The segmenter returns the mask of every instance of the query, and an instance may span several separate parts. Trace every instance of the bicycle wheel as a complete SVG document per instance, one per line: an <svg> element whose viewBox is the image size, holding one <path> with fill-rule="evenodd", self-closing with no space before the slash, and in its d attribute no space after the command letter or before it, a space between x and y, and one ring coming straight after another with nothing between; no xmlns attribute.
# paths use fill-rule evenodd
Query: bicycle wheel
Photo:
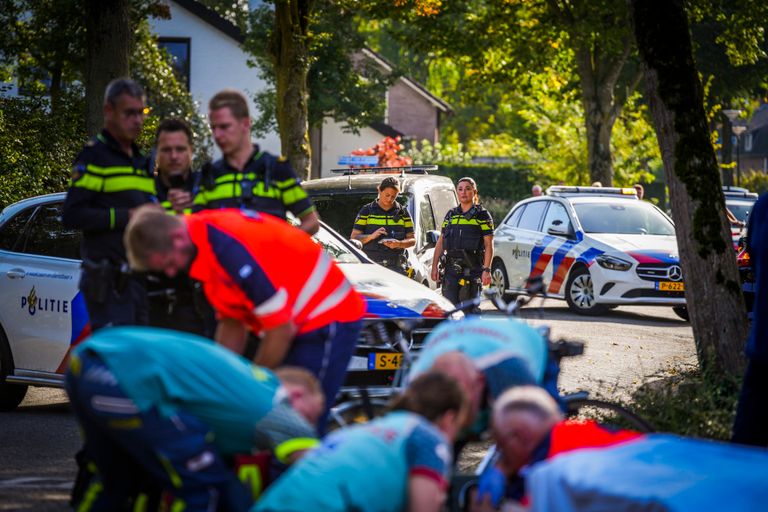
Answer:
<svg viewBox="0 0 768 512"><path fill-rule="evenodd" d="M375 398L369 399L372 415L367 412L365 403L361 397L338 404L330 411L327 429L328 432L357 424L365 423L376 417L383 415L387 405L387 401L382 399Z"/></svg>
<svg viewBox="0 0 768 512"><path fill-rule="evenodd" d="M567 413L569 417L578 414L582 408L591 408L620 418L627 422L633 428L644 433L654 432L655 428L641 417L633 412L620 405L603 400L587 398L581 398L581 397L569 399L565 396L565 400L567 407Z"/></svg>

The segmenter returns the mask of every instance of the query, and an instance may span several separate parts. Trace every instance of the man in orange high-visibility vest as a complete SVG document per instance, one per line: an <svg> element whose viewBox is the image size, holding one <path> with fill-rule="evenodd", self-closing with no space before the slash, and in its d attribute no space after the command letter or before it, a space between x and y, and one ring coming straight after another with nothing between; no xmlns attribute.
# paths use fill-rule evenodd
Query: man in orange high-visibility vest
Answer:
<svg viewBox="0 0 768 512"><path fill-rule="evenodd" d="M262 337L253 362L269 368L284 364L304 367L313 372L321 382L329 408L342 384L360 332L365 303L327 253L305 233L270 215L233 209L209 211L183 217L165 215L160 207L149 206L138 210L126 230L125 241L131 266L136 269L163 272L170 277L186 269L191 277L203 283L205 294L219 317L215 340L239 354L243 352L249 329ZM327 409L317 426L321 431L327 414Z"/></svg>

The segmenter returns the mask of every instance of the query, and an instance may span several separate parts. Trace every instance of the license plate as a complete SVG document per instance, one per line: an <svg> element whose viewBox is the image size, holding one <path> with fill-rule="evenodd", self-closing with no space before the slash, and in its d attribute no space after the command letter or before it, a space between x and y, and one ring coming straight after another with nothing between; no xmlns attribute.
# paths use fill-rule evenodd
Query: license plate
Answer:
<svg viewBox="0 0 768 512"><path fill-rule="evenodd" d="M396 370L401 366L403 354L397 353L370 353L368 357L368 370Z"/></svg>
<svg viewBox="0 0 768 512"><path fill-rule="evenodd" d="M680 292L684 291L684 282L657 282L657 289L661 291L665 291Z"/></svg>

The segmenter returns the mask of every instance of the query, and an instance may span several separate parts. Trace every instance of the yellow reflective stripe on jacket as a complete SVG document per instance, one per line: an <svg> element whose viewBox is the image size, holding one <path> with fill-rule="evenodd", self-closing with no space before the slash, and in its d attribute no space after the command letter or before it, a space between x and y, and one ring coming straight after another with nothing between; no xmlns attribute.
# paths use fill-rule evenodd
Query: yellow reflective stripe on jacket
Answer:
<svg viewBox="0 0 768 512"><path fill-rule="evenodd" d="M475 218L467 219L460 215L458 216L454 216L449 219L444 221L442 227L444 228L448 225L475 225L480 226L483 231L491 231L490 227L488 222L479 220Z"/></svg>
<svg viewBox="0 0 768 512"><path fill-rule="evenodd" d="M174 210L171 202L166 200L161 202L161 206L165 209L168 214L175 215L178 213ZM181 212L184 214L192 214L193 212L192 208L186 208Z"/></svg>
<svg viewBox="0 0 768 512"><path fill-rule="evenodd" d="M127 167L106 168L111 170L103 172L105 168L99 168L98 174L90 171L93 166L89 165L86 173L73 183L73 187L82 188L96 192L100 192L111 193L131 190L135 190L154 195L156 192L154 179L148 176L134 173L132 168ZM111 169L120 169L120 172L112 172ZM126 175L125 168L130 171Z"/></svg>
<svg viewBox="0 0 768 512"><path fill-rule="evenodd" d="M382 226L386 225L391 226L403 226L406 228L413 228L413 224L412 220L403 218L402 217L396 221L390 216L378 215L371 214L366 217L366 222L357 222L360 224L380 225Z"/></svg>
<svg viewBox="0 0 768 512"><path fill-rule="evenodd" d="M279 461L285 464L288 462L288 457L292 454L298 451L311 449L315 447L319 444L319 440L312 438L294 438L280 444L275 448L274 452Z"/></svg>
<svg viewBox="0 0 768 512"><path fill-rule="evenodd" d="M131 175L135 173L134 167L128 166L109 166L105 167L97 166L89 163L86 167L86 171L95 174L103 176L108 176L124 174Z"/></svg>
<svg viewBox="0 0 768 512"><path fill-rule="evenodd" d="M274 182L274 184L281 192L283 201L285 205L290 205L305 199L308 197L307 194L296 179L292 178L279 182Z"/></svg>
<svg viewBox="0 0 768 512"><path fill-rule="evenodd" d="M196 197L195 204L204 204L210 201L235 198L240 198L242 194L241 180L233 178L236 176L243 176L239 174L237 175L226 175L216 180L216 186L211 190L201 190L197 196L204 196L199 200ZM252 193L254 197L260 197L280 199L282 195L280 190L276 187L272 186L267 189L264 182L259 181L254 183ZM228 177L225 181L221 181L223 177Z"/></svg>

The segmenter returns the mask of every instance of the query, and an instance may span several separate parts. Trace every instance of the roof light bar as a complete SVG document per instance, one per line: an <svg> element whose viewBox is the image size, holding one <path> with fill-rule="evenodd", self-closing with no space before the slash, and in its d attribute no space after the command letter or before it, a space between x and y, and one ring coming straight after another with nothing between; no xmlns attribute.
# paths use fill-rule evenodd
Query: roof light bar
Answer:
<svg viewBox="0 0 768 512"><path fill-rule="evenodd" d="M391 167L361 167L338 169L330 169L331 173L346 175L361 174L428 174L431 172L435 172L439 169L437 165L415 165L413 166Z"/></svg>
<svg viewBox="0 0 768 512"><path fill-rule="evenodd" d="M582 186L552 186L547 189L547 195L593 194L598 195L611 195L632 196L636 196L636 190L632 187L604 187Z"/></svg>

